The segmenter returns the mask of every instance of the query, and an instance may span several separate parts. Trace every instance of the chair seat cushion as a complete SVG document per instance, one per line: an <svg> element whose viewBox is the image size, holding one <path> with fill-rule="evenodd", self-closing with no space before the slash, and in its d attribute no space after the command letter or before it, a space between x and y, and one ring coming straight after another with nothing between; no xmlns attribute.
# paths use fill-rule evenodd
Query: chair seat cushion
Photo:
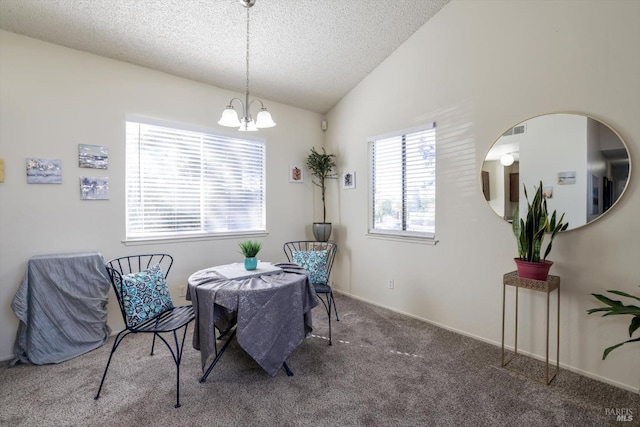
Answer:
<svg viewBox="0 0 640 427"><path fill-rule="evenodd" d="M292 261L304 268L308 271L310 280L314 285L321 284L326 284L328 280L327 269L327 260L328 250L321 250L319 251L292 251Z"/></svg>
<svg viewBox="0 0 640 427"><path fill-rule="evenodd" d="M164 312L173 308L173 303L167 287L165 277L158 263L150 268L137 273L128 274L122 276L122 284L115 287L121 289L123 294L120 296L123 302L127 325L129 327L133 327Z"/></svg>
<svg viewBox="0 0 640 427"><path fill-rule="evenodd" d="M331 288L329 285L323 284L314 284L314 288L317 294L318 293L329 293L331 292Z"/></svg>

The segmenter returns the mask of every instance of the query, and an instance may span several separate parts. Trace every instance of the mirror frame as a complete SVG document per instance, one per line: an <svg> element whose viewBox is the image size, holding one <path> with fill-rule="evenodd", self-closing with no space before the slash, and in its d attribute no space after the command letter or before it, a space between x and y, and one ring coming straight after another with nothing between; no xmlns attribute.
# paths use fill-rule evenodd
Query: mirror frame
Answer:
<svg viewBox="0 0 640 427"><path fill-rule="evenodd" d="M503 131L492 143L486 151L479 168L479 188L481 195L487 206L494 214L504 222L510 225L510 221L499 215L499 213L491 206L484 193L484 182L486 182L487 178L483 170L484 165L489 154L499 140L508 132L512 129L531 120L541 117L560 114L569 115L574 115L597 121L602 125L608 128L619 140L626 151L629 165L629 169L625 186L620 194L607 210L603 212L593 219L589 221L574 227L569 226L566 231L576 230L592 224L611 212L624 196L630 184L633 169L631 155L628 145L619 133L611 126L606 122L596 117L591 115L573 111L558 111L554 112L540 114L521 120ZM523 184L519 180L519 186Z"/></svg>

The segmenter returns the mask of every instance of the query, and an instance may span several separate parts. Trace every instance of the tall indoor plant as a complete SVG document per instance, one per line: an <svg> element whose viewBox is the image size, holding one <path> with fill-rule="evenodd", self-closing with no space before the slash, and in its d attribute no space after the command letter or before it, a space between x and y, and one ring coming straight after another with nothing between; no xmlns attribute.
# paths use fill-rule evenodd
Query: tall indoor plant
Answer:
<svg viewBox="0 0 640 427"><path fill-rule="evenodd" d="M538 280L546 280L551 266L554 262L546 260L551 250L553 240L559 232L567 229L569 223L563 223L564 212L556 222L556 210L549 216L546 200L543 195L543 185L541 180L532 202L529 202L526 187L523 183L524 193L528 207L526 220L519 218L519 208L516 207L512 226L517 242L519 257L514 259L518 269L518 275L523 278ZM550 233L550 239L542 258L541 251L546 233Z"/></svg>
<svg viewBox="0 0 640 427"><path fill-rule="evenodd" d="M306 165L315 179L311 179L314 184L321 188L321 194L323 209L323 222L313 222L313 230L314 236L317 241L328 241L332 230L332 224L326 221L326 205L325 201L326 183L326 179L336 179L337 175L332 171L336 165L334 160L335 154L327 154L323 147L321 154L312 147L311 151L306 160Z"/></svg>

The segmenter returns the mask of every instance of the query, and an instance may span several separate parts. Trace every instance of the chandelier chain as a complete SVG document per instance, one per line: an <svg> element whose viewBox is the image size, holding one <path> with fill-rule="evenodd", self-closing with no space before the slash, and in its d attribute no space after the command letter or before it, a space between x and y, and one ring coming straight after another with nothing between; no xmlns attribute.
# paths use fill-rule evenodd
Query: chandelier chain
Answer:
<svg viewBox="0 0 640 427"><path fill-rule="evenodd" d="M250 10L248 6L247 8L247 30L246 51L246 93L248 96L249 88L249 40L250 42L249 33L249 12Z"/></svg>
<svg viewBox="0 0 640 427"><path fill-rule="evenodd" d="M231 127L240 126L239 131L256 131L262 128L268 128L277 126L261 100L256 98L251 102L249 102L250 55L250 13L249 9L254 5L256 0L240 0L240 3L247 9L246 24L246 73L244 102L239 98L232 98L223 112L222 116L218 122L219 125ZM255 123L250 112L250 108L253 103L258 103L260 108L256 115ZM233 106L234 101L238 103L242 106L242 118L238 117L238 113Z"/></svg>

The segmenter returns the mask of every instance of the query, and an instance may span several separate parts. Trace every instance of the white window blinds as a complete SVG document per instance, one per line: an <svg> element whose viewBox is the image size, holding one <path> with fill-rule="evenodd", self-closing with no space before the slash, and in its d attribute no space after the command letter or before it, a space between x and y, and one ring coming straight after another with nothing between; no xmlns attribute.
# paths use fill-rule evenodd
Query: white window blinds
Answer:
<svg viewBox="0 0 640 427"><path fill-rule="evenodd" d="M369 233L395 234L431 238L435 238L435 192L436 140L435 123L430 125L406 131L402 131L369 139L371 166L371 217Z"/></svg>
<svg viewBox="0 0 640 427"><path fill-rule="evenodd" d="M126 205L127 239L171 237L265 231L265 146L263 142L234 138L138 121L126 121Z"/></svg>

